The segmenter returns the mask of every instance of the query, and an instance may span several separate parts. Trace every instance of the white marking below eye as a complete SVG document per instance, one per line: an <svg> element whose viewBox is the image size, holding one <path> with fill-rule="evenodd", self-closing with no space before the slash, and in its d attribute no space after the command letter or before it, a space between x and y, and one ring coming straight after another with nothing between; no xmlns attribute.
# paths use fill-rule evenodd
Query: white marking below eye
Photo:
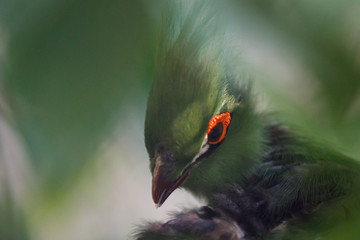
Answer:
<svg viewBox="0 0 360 240"><path fill-rule="evenodd" d="M196 162L197 159L206 152L209 148L209 144L207 143L208 141L207 134L206 134L201 146L199 151L195 157L193 158L192 163Z"/></svg>
<svg viewBox="0 0 360 240"><path fill-rule="evenodd" d="M225 105L227 101L226 102L226 97L221 104L219 110L220 111Z"/></svg>

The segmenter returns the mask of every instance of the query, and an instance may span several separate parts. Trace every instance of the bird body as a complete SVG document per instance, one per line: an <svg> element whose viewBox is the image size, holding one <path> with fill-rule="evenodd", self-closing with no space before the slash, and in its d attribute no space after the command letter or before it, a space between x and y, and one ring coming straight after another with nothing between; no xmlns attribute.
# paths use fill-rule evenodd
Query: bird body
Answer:
<svg viewBox="0 0 360 240"><path fill-rule="evenodd" d="M195 195L203 198L208 202L208 206L202 209L186 211L174 216L172 220L163 224L155 223L149 225L139 234L139 239L217 239L282 238L287 239L305 230L313 238L316 230L312 231L305 223L322 222L324 231L335 224L341 219L347 219L348 215L347 209L356 206L356 191L360 182L359 176L360 168L358 163L322 143L316 143L286 126L267 113L259 112L256 107L256 100L250 84L243 79L222 48L223 38L213 37L216 18L201 4L193 4L186 12L167 15L161 36L156 63L156 71L148 101L145 125L145 142L150 158L150 167L153 176L152 185L152 192L154 203L160 207L177 187L183 187ZM336 205L342 208L335 210L330 207Z"/></svg>

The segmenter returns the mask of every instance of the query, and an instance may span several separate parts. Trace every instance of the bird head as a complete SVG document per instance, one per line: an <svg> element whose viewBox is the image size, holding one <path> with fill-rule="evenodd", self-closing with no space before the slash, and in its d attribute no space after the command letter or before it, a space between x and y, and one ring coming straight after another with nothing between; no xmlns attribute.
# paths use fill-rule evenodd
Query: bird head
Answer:
<svg viewBox="0 0 360 240"><path fill-rule="evenodd" d="M248 85L239 80L239 74L232 70L232 64L226 64L227 60L223 50L223 39L214 34L213 18L200 9L193 8L185 17L169 17L165 18L166 23L161 34L157 57L155 74L148 100L145 124L145 143L150 159L150 167L152 174L152 196L156 205L161 206L174 190L180 187L184 187L196 194L208 198L214 191L237 178L242 177L241 172L249 170L261 146L261 133L258 129L259 121L252 102Z"/></svg>

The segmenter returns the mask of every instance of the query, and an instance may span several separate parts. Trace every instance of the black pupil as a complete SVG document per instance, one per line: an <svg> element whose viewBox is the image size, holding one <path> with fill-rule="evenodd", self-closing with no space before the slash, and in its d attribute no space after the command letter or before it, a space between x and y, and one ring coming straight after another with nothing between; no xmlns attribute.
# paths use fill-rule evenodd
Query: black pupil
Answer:
<svg viewBox="0 0 360 240"><path fill-rule="evenodd" d="M223 124L224 123L220 122L213 127L208 135L208 142L214 142L218 141L222 134L224 127L223 128Z"/></svg>

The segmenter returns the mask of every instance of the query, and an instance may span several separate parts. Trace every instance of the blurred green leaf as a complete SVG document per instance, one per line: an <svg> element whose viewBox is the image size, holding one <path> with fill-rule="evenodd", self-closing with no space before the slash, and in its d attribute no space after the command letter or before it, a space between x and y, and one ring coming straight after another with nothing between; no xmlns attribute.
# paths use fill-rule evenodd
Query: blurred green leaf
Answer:
<svg viewBox="0 0 360 240"><path fill-rule="evenodd" d="M114 117L118 115L123 100L130 101L137 95L136 88L140 86L147 86L148 76L153 54L154 37L150 29L150 23L141 1L136 2L90 1L85 3L81 1L65 1L51 4L43 2L35 9L37 17L27 22L18 23L16 31L9 35L8 60L5 78L6 97L13 111L20 130L28 144L36 172L48 190L55 190L71 183L86 162L90 160L100 141L111 129L115 122ZM15 27L15 23L7 27Z"/></svg>

